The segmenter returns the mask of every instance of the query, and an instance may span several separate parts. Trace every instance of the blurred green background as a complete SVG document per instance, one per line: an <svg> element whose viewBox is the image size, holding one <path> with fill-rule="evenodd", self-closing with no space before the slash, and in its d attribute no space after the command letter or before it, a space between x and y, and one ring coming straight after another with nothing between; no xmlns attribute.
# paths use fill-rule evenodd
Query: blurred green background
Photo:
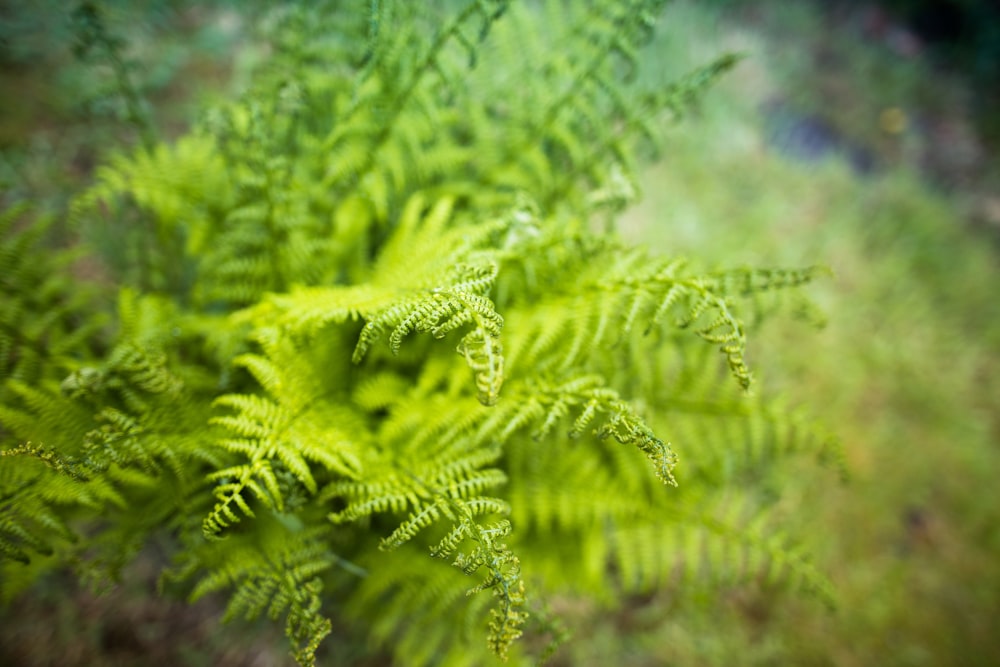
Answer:
<svg viewBox="0 0 1000 667"><path fill-rule="evenodd" d="M562 649L557 665L1000 665L1000 313L1000 167L997 163L1000 23L989 3L948 1L951 20L920 2L672 2L646 55L647 72L684 71L729 50L747 58L681 122L668 125L663 153L642 175L644 198L621 218L621 234L666 254L690 255L718 265L801 266L825 262L836 275L811 289L828 322L819 332L795 322L770 322L749 343L761 391L778 393L822 419L841 440L851 478L845 482L810 460L778 470L779 513L837 586L841 603L832 612L814 600L744 584L705 596L680 597L670 592L628 601L625 611L610 615L597 608L570 611L577 639ZM90 177L105 154L139 139L110 88L114 72L73 55L73 29L65 1L0 2L0 204L26 198L57 212ZM125 584L106 596L95 596L69 579L53 579L0 614L0 663L29 665L288 664L278 627L215 626L218 601L208 600L192 608L151 596L155 569L140 561ZM167 140L185 130L207 101L237 94L267 52L253 30L267 3L149 1L111 3L110 26L124 38L132 79L147 100L152 122ZM352 641L349 627L328 638L328 664L387 665Z"/></svg>

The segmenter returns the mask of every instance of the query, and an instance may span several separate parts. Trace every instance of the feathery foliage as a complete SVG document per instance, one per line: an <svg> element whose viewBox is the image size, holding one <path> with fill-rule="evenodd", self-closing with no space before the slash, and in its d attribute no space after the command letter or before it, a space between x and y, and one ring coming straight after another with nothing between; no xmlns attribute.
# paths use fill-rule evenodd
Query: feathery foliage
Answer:
<svg viewBox="0 0 1000 667"><path fill-rule="evenodd" d="M20 565L42 554L114 577L152 533L174 538L174 565L164 577L195 598L231 590L226 617L284 617L296 661L311 666L334 618L361 617L375 642L387 642L401 664L470 664L526 657L516 640L528 631L564 638L557 621L544 611L545 595L561 592L613 599L619 591L646 591L674 580L749 578L792 583L830 598L830 587L752 499L732 500L736 469L755 470L791 450L829 447L820 429L776 404L748 395L747 329L781 308L781 298L821 274L819 269L713 271L625 246L600 225L638 196L633 173L637 144L650 142L662 118L677 115L737 60L729 55L651 91L631 83L662 2L552 2L524 8L502 0L474 0L440 12L412 3L373 2L367 15L331 2L281 6L270 17L272 55L242 99L211 110L187 137L114 156L72 208L71 219L86 234L119 234L107 262L122 283L114 335L101 335L84 290L57 278L64 266L34 262L46 252L32 243L43 226L13 232L20 209L4 214L2 264L12 303L3 313L0 538L4 579L27 586L33 573Z"/></svg>

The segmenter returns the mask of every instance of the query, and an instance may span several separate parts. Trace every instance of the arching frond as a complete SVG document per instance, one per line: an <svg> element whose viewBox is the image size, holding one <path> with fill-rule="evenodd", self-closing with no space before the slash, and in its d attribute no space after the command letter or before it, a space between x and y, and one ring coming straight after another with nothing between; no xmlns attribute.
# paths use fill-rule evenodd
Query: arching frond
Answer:
<svg viewBox="0 0 1000 667"><path fill-rule="evenodd" d="M653 523L638 522L618 529L613 538L613 557L626 587L633 590L649 590L680 578L683 582L707 584L730 583L742 580L754 580L767 584L785 582L813 594L832 606L836 598L832 585L799 549L789 544L787 536L768 526L762 514L752 521L739 518L739 504L725 504L713 511L682 506L675 508L678 521L668 531Z"/></svg>
<svg viewBox="0 0 1000 667"><path fill-rule="evenodd" d="M277 337L273 332L260 332L258 337L268 355L244 355L236 359L237 364L247 369L268 395L229 394L217 398L214 405L232 410L230 414L213 417L211 421L230 435L216 442L216 446L244 462L212 472L208 479L215 485L216 506L205 520L203 528L206 535L216 536L240 519L235 509L250 517L255 514L243 494L248 493L271 511L286 511L277 469L288 471L309 494L315 494L319 487L313 465L320 467L324 479L330 477L351 479L359 477L363 466L361 451L366 438L361 421L355 412L337 404L343 393L342 378L323 376L330 369L312 367L312 358L304 356L293 341Z"/></svg>
<svg viewBox="0 0 1000 667"><path fill-rule="evenodd" d="M335 565L339 558L325 545L322 530L290 530L274 518L257 524L263 526L252 536L243 536L222 542L207 543L178 566L171 577L177 579L188 579L193 571L203 569L208 572L198 580L188 596L193 602L211 593L227 589L233 590L225 611L224 621L240 617L252 619L265 613L273 620L286 617L286 634L293 643L292 655L299 664L309 666L315 665L315 652L323 638L331 632L331 621L321 614L323 585L321 575Z"/></svg>

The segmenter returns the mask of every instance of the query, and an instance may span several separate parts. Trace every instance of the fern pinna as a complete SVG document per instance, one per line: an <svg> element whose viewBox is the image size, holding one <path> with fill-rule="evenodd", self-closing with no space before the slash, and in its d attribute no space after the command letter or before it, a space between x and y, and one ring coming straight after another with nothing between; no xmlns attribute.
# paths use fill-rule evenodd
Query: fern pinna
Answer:
<svg viewBox="0 0 1000 667"><path fill-rule="evenodd" d="M72 561L92 573L114 577L154 531L173 537L174 560L163 579L194 598L229 590L227 617L283 616L296 660L310 666L334 619L356 619L403 664L476 664L529 658L517 639L528 631L561 641L567 634L543 602L552 593L610 599L684 578L688 582L754 577L788 582L831 597L828 583L771 523L751 492L733 502L734 470L762 466L787 450L829 450L831 440L803 416L746 393L752 379L746 353L748 328L821 273L817 268L712 270L626 246L598 225L635 199L634 148L737 61L730 55L650 91L631 82L662 2L549 2L521 7L503 0L476 0L440 17L416 3L375 2L364 16L327 2L279 7L268 22L273 53L242 100L211 110L189 136L112 158L73 206L69 220L92 238L126 224L108 264L121 270L117 334L89 315L79 287L59 282L38 301L23 257L44 257L46 249L11 226L20 209L3 217L3 274L14 305L3 310L0 541L4 594L11 598L45 568Z"/></svg>

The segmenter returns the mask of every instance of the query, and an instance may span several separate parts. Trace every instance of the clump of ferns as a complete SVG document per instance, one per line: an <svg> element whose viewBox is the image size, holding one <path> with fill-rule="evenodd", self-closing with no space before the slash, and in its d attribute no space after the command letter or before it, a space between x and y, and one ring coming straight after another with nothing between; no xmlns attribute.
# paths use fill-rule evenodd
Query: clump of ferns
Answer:
<svg viewBox="0 0 1000 667"><path fill-rule="evenodd" d="M226 617L283 616L296 660L310 666L336 615L361 619L374 641L388 644L401 664L478 664L490 655L521 660L520 636L531 629L561 641L566 634L544 607L544 595L562 590L599 597L662 586L678 568L692 578L707 570L791 581L829 597L829 584L779 532L726 498L725 462L737 457L764 467L786 452L830 445L806 418L744 393L752 379L746 356L747 330L824 271L816 268L711 270L623 245L612 232L594 229L635 198L634 145L653 136L662 113L676 115L737 60L727 55L652 92L627 83L662 2L551 2L540 8L479 0L461 4L436 23L434 10L411 3L375 2L365 16L331 3L279 8L271 26L273 56L242 100L223 105L180 140L113 157L70 213L82 230L141 219L125 241L117 339L102 352L63 348L38 349L49 374L20 370L3 380L0 551L17 562L42 554L71 559L78 518L103 515L109 564L159 530L177 540L167 580L195 598L230 590ZM4 330L22 331L58 307L44 301L35 315L22 308ZM7 251L0 258L23 273L30 266ZM682 475L670 440L679 444L688 463ZM11 290L26 299L32 286L20 279ZM31 337L0 338L9 350ZM3 576L29 578L4 564Z"/></svg>

